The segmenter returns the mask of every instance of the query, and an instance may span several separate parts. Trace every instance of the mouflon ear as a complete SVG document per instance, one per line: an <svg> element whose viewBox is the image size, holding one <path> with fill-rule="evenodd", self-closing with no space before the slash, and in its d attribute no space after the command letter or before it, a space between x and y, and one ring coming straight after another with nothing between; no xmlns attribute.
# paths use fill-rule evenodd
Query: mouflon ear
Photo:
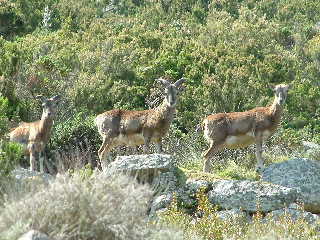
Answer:
<svg viewBox="0 0 320 240"><path fill-rule="evenodd" d="M178 88L186 81L184 78L180 78L182 79L177 80L174 84L175 87Z"/></svg>

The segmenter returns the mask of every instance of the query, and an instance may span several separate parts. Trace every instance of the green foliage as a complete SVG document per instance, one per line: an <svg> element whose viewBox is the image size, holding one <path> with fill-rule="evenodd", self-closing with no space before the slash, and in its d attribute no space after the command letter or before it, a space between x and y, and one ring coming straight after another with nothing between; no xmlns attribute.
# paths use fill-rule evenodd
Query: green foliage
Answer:
<svg viewBox="0 0 320 240"><path fill-rule="evenodd" d="M202 161L200 155L206 145L202 137L194 134L195 128L206 115L219 112L242 111L258 106L266 106L272 102L273 94L267 84L292 83L284 111L283 122L268 145L281 146L281 151L297 151L303 139L320 143L319 80L320 58L320 42L318 17L320 13L320 6L317 0L304 1L296 0L165 0L157 1L135 0L103 0L99 1L83 0L11 0L0 1L0 118L0 136L9 131L9 122L32 121L39 119L41 110L39 104L34 97L39 94L49 97L58 94L63 97L48 147L49 152L57 151L77 161L77 155L69 148L78 148L80 144L95 156L101 141L93 122L94 117L101 112L115 108L140 110L149 108L147 100L161 98L162 88L154 83L154 79L162 76L174 81L182 76L187 79L184 91L180 94L177 113L164 146L166 152L173 154L178 160L178 165L184 168L180 176L200 179L228 178L241 179L255 179L253 153L234 151L218 158L215 174L201 173ZM244 224L221 222L215 215L215 210L201 200L202 211L208 214L194 225L192 218L176 209L171 210L166 220L183 228L188 238L193 234L208 238L248 239L268 236L292 237L302 226L307 230L300 236L302 240L313 237L313 229L304 223L298 224L254 221L251 227ZM11 169L21 154L17 146L3 142L4 154L0 156L5 175ZM92 182L92 168L73 170L72 175L80 177L81 181ZM282 152L278 155L270 151L266 153L267 163L281 160L290 155ZM14 220L14 224L7 225L18 231L25 228L29 220L22 222ZM49 209L39 208L39 215L48 216ZM72 197L65 192L55 189L68 200ZM71 213L68 222L75 215L78 221L84 217ZM48 192L48 199L57 193ZM65 225L56 229L69 229ZM267 231L272 228L272 236ZM27 212L26 219L30 219Z"/></svg>
<svg viewBox="0 0 320 240"><path fill-rule="evenodd" d="M18 165L18 161L21 157L23 153L23 149L21 145L16 143L12 143L4 141L1 140L0 145L0 176L3 177L9 176L12 170Z"/></svg>
<svg viewBox="0 0 320 240"><path fill-rule="evenodd" d="M320 7L316 0L305 3L300 1L274 0L235 0L212 1L200 0L146 1L134 0L130 1L48 0L41 2L20 0L0 2L0 19L5 19L12 28L2 31L4 36L0 38L0 71L1 81L0 88L2 95L9 100L9 105L23 122L38 119L40 110L33 97L39 94L49 96L60 94L64 99L56 121L58 132L50 146L54 149L60 148L72 138L81 138L82 132L89 134L88 139L97 139L90 124L85 124L89 130L74 131L61 126L70 124L81 125L76 114L80 112L85 116L93 116L104 111L116 108L141 110L148 108L146 99L153 96L159 86L154 84L154 79L163 76L173 81L183 76L187 79L185 91L180 94L176 119L173 125L183 133L191 133L204 116L214 112L244 111L257 106L266 106L272 102L273 92L266 85L286 82L292 85L285 108L281 132L278 139L281 143L285 142L290 147L299 145L302 139L308 138L319 143L319 70L320 54L319 28L316 16L320 14ZM43 21L47 13L48 18L46 28ZM59 132L59 128L66 129L66 134ZM202 141L198 146L202 148Z"/></svg>
<svg viewBox="0 0 320 240"><path fill-rule="evenodd" d="M88 164L83 167L83 168L75 170L74 169L70 169L68 172L69 175L74 176L76 175L80 177L81 180L87 180L91 177L92 177L94 172L92 166L89 164Z"/></svg>
<svg viewBox="0 0 320 240"><path fill-rule="evenodd" d="M171 226L177 226L183 229L185 238L183 239L195 239L195 235L200 239L223 239L223 237L226 232L228 226L229 233L235 230L235 226L231 228L227 225L231 222L223 221L216 216L217 208L212 207L205 193L200 191L197 195L197 199L198 203L197 212L202 215L200 218L193 222L193 217L184 213L178 207L177 201L173 200L168 210L159 216L162 223ZM235 221L234 224L237 223L237 227L240 228L239 223Z"/></svg>
<svg viewBox="0 0 320 240"><path fill-rule="evenodd" d="M100 142L100 137L96 129L94 122L94 116L87 116L82 113L80 113L75 116L71 117L70 119L60 123L55 126L54 133L50 141L50 148L57 150L62 150L71 146L76 147L80 143L85 143L91 146L98 146Z"/></svg>
<svg viewBox="0 0 320 240"><path fill-rule="evenodd" d="M248 169L243 166L240 165L240 166L233 161L231 161L222 169L219 170L221 171L215 171L217 176L224 179L229 178L237 180L245 180L243 179L258 180L259 178L257 172L253 169Z"/></svg>
<svg viewBox="0 0 320 240"><path fill-rule="evenodd" d="M0 136L2 136L7 132L8 128L8 116L9 104L8 99L1 97L0 98Z"/></svg>

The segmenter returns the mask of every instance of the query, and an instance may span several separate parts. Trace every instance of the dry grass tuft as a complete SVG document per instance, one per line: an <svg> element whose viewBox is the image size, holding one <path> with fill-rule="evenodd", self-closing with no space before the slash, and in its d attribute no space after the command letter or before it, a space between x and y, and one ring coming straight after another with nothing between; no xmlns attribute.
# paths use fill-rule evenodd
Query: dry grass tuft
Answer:
<svg viewBox="0 0 320 240"><path fill-rule="evenodd" d="M126 176L108 177L101 173L94 173L90 178L85 180L75 174L71 177L63 176L58 176L56 180L48 186L40 186L39 188L29 188L31 191L16 201L11 193L12 198L6 200L1 210L0 219L0 225L1 239L16 239L28 230L33 229L43 232L56 239L72 240L107 239L143 239L148 236L149 232L145 221L148 203L151 196L151 192L147 186L140 185Z"/></svg>

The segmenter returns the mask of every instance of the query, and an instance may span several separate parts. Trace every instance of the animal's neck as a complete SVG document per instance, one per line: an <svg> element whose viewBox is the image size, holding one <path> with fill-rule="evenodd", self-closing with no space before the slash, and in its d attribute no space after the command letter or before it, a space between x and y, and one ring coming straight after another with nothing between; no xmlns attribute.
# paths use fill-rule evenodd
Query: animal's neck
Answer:
<svg viewBox="0 0 320 240"><path fill-rule="evenodd" d="M50 135L51 129L53 125L53 118L49 117L42 117L40 121L40 130L42 133L42 134L47 136L48 137Z"/></svg>
<svg viewBox="0 0 320 240"><path fill-rule="evenodd" d="M277 100L277 97L275 97L275 98L272 105L269 107L270 111L270 114L275 120L280 121L280 119L283 109L282 105L279 104Z"/></svg>
<svg viewBox="0 0 320 240"><path fill-rule="evenodd" d="M158 111L160 112L163 117L163 118L167 119L171 122L173 120L174 114L176 110L175 107L170 107L166 99L164 99L164 100L160 106L158 107Z"/></svg>

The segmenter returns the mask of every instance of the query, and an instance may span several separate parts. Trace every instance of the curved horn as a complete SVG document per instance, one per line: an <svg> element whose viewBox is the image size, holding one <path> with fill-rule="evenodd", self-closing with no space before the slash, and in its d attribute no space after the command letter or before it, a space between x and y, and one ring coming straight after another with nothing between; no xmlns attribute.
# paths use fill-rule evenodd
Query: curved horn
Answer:
<svg viewBox="0 0 320 240"><path fill-rule="evenodd" d="M61 100L61 96L59 95L57 95L53 97L52 96L51 100L56 101L60 101Z"/></svg>
<svg viewBox="0 0 320 240"><path fill-rule="evenodd" d="M35 97L38 101L39 100L43 102L47 99L42 95L38 95Z"/></svg>
<svg viewBox="0 0 320 240"><path fill-rule="evenodd" d="M186 79L182 78L178 80L174 83L174 86L178 88L178 87L182 86L180 85L186 81L184 80Z"/></svg>
<svg viewBox="0 0 320 240"><path fill-rule="evenodd" d="M159 78L155 80L159 82L160 82L166 87L170 85L170 82L162 78Z"/></svg>

